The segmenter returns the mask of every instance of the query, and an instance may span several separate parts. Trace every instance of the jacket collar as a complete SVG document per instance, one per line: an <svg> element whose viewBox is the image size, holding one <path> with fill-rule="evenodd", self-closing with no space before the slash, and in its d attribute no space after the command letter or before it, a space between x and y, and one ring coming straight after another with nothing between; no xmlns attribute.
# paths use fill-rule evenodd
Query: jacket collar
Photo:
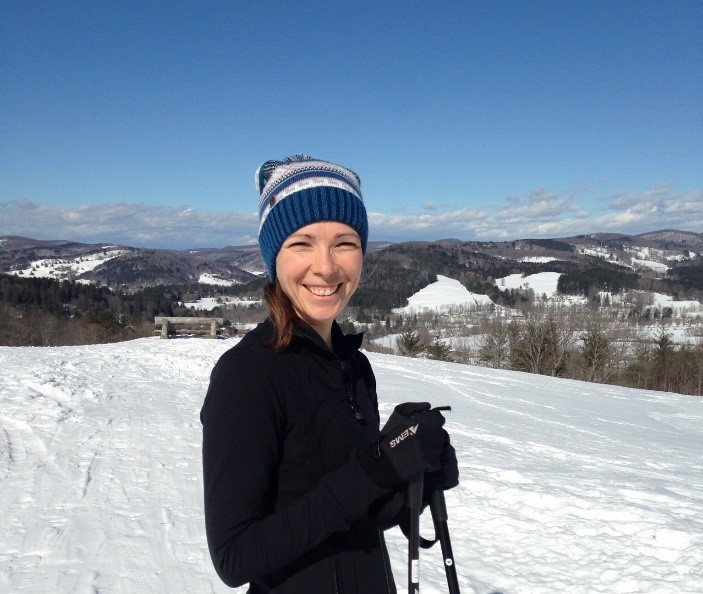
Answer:
<svg viewBox="0 0 703 594"><path fill-rule="evenodd" d="M335 320L333 321L331 334L333 351L336 356L342 360L349 360L361 346L363 339L363 333L356 334L344 335L340 327ZM293 332L294 338L301 338L312 341L316 346L329 352L329 349L325 343L316 331L312 327L302 320L299 319L294 322L294 328Z"/></svg>

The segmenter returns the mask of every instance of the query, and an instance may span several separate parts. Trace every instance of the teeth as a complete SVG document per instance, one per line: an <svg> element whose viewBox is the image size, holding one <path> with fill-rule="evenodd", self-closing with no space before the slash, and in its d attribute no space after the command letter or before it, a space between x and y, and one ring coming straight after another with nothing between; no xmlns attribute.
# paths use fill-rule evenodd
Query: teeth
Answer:
<svg viewBox="0 0 703 594"><path fill-rule="evenodd" d="M308 290L317 296L329 296L335 293L339 285L332 287L319 287L307 286Z"/></svg>

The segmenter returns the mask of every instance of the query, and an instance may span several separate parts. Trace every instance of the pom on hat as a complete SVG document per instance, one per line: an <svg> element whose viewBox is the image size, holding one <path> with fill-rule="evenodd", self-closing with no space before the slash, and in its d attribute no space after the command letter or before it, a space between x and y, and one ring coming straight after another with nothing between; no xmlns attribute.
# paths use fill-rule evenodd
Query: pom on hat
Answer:
<svg viewBox="0 0 703 594"><path fill-rule="evenodd" d="M363 202L358 174L344 167L303 155L293 155L280 161L270 160L263 163L255 172L255 185L260 195L259 210L259 242L261 254L271 281L275 280L275 259L286 237L300 228L312 223L323 221L338 221L348 225L357 231L361 240L363 254L365 253L368 236L368 226L366 210Z"/></svg>

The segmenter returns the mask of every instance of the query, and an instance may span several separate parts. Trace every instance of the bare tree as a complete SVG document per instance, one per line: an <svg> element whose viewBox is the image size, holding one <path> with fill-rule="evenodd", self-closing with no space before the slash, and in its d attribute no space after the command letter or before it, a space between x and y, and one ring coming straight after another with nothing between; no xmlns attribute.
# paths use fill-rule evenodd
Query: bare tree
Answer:
<svg viewBox="0 0 703 594"><path fill-rule="evenodd" d="M510 336L508 323L501 316L497 316L489 323L487 331L482 336L479 343L478 356L478 361L492 368L504 368L508 366L510 353Z"/></svg>
<svg viewBox="0 0 703 594"><path fill-rule="evenodd" d="M550 311L544 317L533 312L523 323L512 321L509 325L510 360L512 369L553 376L561 376L566 375L570 357L572 353L572 344L576 326L573 311L568 312L557 321L556 312Z"/></svg>
<svg viewBox="0 0 703 594"><path fill-rule="evenodd" d="M589 317L586 328L581 335L582 346L581 355L584 373L583 380L595 382L606 382L613 372L612 365L614 352L611 341L606 330L606 326L602 316L594 315Z"/></svg>

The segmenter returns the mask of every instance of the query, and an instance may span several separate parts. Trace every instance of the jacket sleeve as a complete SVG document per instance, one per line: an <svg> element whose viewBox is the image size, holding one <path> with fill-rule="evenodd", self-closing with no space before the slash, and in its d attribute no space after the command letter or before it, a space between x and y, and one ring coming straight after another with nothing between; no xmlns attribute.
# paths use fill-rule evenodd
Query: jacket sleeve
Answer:
<svg viewBox="0 0 703 594"><path fill-rule="evenodd" d="M347 530L353 522L365 517L371 502L389 492L374 484L352 455L346 463L324 476L314 488L285 508L274 511L277 488L277 473L285 426L284 405L278 401L271 376L254 357L243 357L230 351L218 363L213 371L201 415L203 426L203 464L205 521L209 550L217 573L228 586L235 587L267 575L285 566L328 538L333 532Z"/></svg>
<svg viewBox="0 0 703 594"><path fill-rule="evenodd" d="M370 507L367 516L370 522L382 530L387 530L398 525L402 522L406 514L404 489L400 488L387 493L373 502ZM375 416L375 422L380 425L380 416L378 402L376 378L369 361L363 353L357 352L355 356L355 362L359 372L366 386L366 390L369 395Z"/></svg>

